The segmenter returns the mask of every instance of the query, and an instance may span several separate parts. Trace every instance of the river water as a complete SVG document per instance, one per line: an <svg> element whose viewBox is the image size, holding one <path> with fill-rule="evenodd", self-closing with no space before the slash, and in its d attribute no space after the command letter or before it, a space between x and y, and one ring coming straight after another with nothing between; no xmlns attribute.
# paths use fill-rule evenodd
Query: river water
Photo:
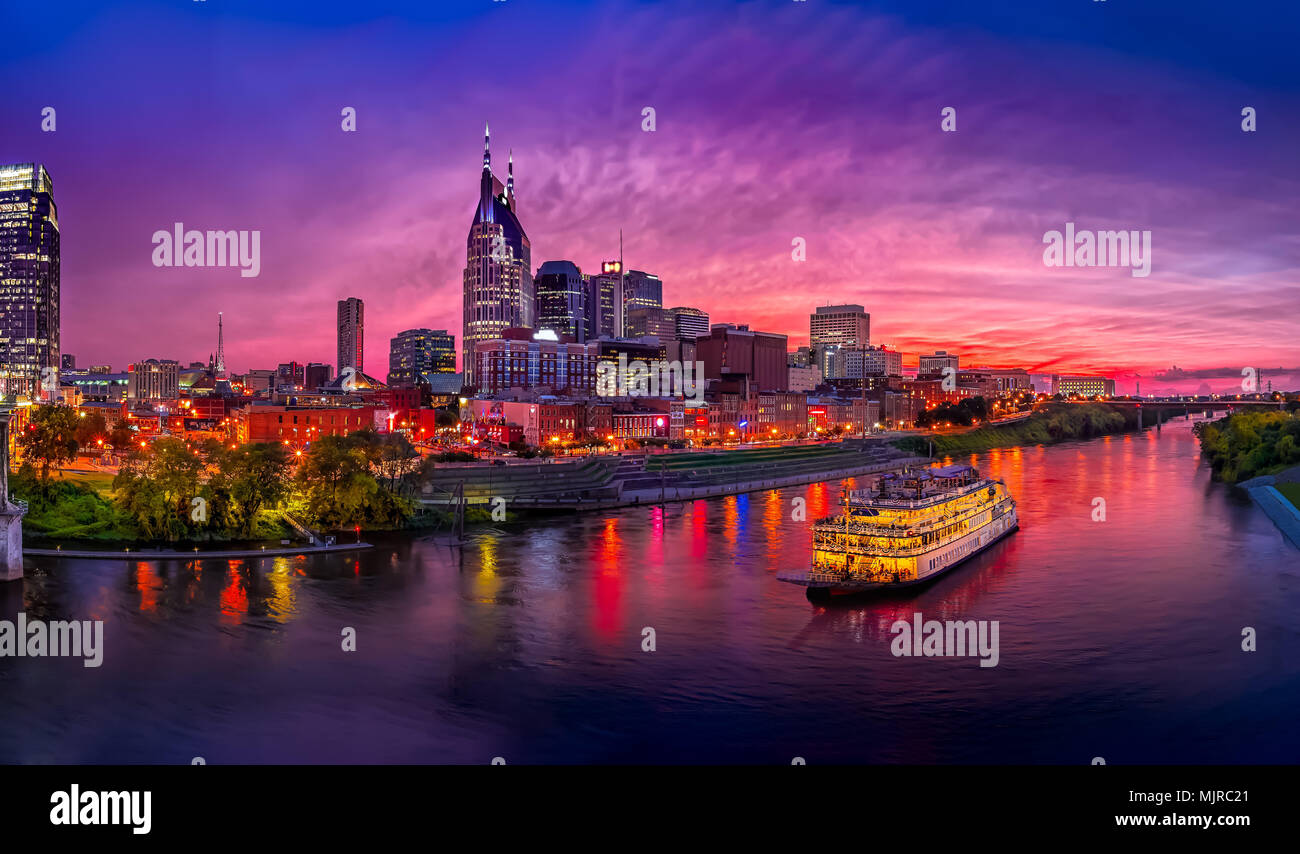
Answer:
<svg viewBox="0 0 1300 854"><path fill-rule="evenodd" d="M103 666L86 669L79 658L0 658L0 762L129 763L365 762L370 763L709 763L1035 763L1272 763L1300 761L1300 555L1249 500L1210 480L1186 420L1147 433L962 457L1005 481L1019 503L1022 531L928 587L904 596L822 608L775 574L807 563L810 524L792 520L792 498L805 498L810 520L831 511L841 483L830 483L653 508L641 507L474 532L463 551L429 537L393 536L366 553L282 559L118 562L29 558L27 579L0 587L0 618L104 620ZM890 625L919 611L928 618L999 621L999 664L981 668L976 658L894 657ZM1257 652L1242 651L1243 627L1256 630ZM342 651L344 629L355 630L356 651ZM1095 498L1105 500L1105 521L1093 521ZM654 629L655 651L642 651L646 627Z"/></svg>

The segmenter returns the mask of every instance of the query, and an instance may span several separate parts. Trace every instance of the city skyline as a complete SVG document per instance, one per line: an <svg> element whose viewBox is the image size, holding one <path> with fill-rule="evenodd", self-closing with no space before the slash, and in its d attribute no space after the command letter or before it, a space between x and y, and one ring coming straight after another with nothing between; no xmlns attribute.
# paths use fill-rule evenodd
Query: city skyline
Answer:
<svg viewBox="0 0 1300 854"><path fill-rule="evenodd" d="M499 127L521 169L520 207L533 243L531 273L546 261L571 260L589 274L615 253L623 226L626 264L662 277L665 304L699 306L713 319L788 335L791 349L808 341L807 315L819 305L858 302L873 316L872 338L909 356L946 348L970 364L1025 367L1036 373L1150 374L1165 367L1293 366L1296 245L1286 234L1297 169L1285 152L1294 130L1295 74L1267 57L1214 48L1226 74L1196 55L1209 34L1187 31L1188 45L1108 65L1087 81L1070 80L1064 69L1108 49L1085 8L1063 13L1079 30L1018 36L991 26L957 50L947 31L927 27L924 10L877 15L840 7L715 12L693 58L658 66L676 34L652 35L673 13L631 6L622 9L647 34L640 57L540 65L526 58L504 58L501 79L475 82L455 43L465 35L525 33L593 46L616 24L613 8L562 31L537 10L450 7L398 34L381 22L358 32L360 13L327 6L325 33L285 11L284 36L302 57L321 57L337 27L363 51L370 39L408 42L436 27L450 54L435 70L413 68L403 51L391 51L369 72L328 71L319 85L293 72L264 97L253 86L286 70L253 23L225 17L215 33L210 10L156 10L146 4L122 7L85 25L105 45L148 11L152 26L176 36L160 57L119 62L113 86L92 95L54 83L24 84L0 110L10 134L7 162L40 162L56 183L63 230L63 350L86 362L120 364L152 357L202 359L211 314L227 313L226 363L235 372L288 360L330 362L336 345L327 307L350 295L367 301L372 340L384 341L410 328L461 329L465 216L472 216L478 136L486 119ZM1040 235L1073 220L1090 226L1153 230L1152 277L1134 281L1125 270L1044 268ZM149 234L181 221L196 228L262 229L261 276L243 279L230 268L163 270L149 264ZM247 77L228 82L210 113L158 110L181 87L211 87L207 65L191 56L196 46L218 48L246 62ZM86 63L71 35L36 57L19 48L0 64ZM173 75L138 105L112 96L159 67ZM173 322L155 328L143 353L136 332L141 299ZM454 98L412 102L411 93L434 78L462 85ZM81 164L88 147L101 145L118 168L107 172ZM1242 133L1237 115L1246 102L1260 110L1260 133ZM60 110L58 130L42 133L39 118L47 101ZM958 107L958 132L940 133L940 107ZM368 85L389 72L403 83L389 96ZM834 79L844 92L809 97L819 79ZM339 129L343 106L357 109L357 133ZM808 241L806 262L790 259L795 237ZM1032 61L1040 72L1030 84L1013 72ZM656 131L642 131L644 106L656 109ZM140 145L138 126L150 127L161 145ZM874 72L894 73L894 89L879 88ZM997 55L1000 72L981 72L981 60ZM1120 44L1136 34L1119 28L1106 38ZM851 32L842 50L832 49L835 33ZM857 70L850 58L876 57ZM286 89L303 95L286 107ZM1176 137L1176 157L1161 153Z"/></svg>

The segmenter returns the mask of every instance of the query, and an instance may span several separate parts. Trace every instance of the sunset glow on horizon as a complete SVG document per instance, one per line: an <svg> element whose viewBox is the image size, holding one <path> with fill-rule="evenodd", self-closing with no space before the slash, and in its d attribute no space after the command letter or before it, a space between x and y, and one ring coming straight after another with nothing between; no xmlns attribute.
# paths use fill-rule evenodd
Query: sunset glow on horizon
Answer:
<svg viewBox="0 0 1300 854"><path fill-rule="evenodd" d="M1300 367L1297 122L1300 79L1264 31L1237 40L1232 20L1161 21L1174 30L1153 46L1131 19L1102 21L1090 2L1043 22L1025 1L1000 26L974 20L958 3L919 1L862 7L835 3L757 3L684 15L677 4L616 3L376 5L130 3L92 13L69 7L53 41L18 41L0 62L11 92L0 108L0 162L41 161L53 179L63 237L63 352L118 368L144 358L206 360L216 344L216 313L224 311L226 362L237 372L291 360L335 362L335 301L357 296L366 302L367 365L386 366L389 337L414 326L461 332L462 268L477 195L483 122L491 121L495 165L512 151L520 217L532 243L532 265L567 258L589 273L616 255L622 228L626 265L662 277L665 306L696 305L718 321L789 335L791 349L808 342L808 315L820 304L861 303L871 315L871 341L915 356L939 348L960 354L963 364L1144 378L1163 368ZM233 268L154 268L149 236L180 221L195 229L261 229L261 275L244 279ZM1151 231L1152 275L1139 279L1123 268L1047 268L1042 235L1071 221L1085 228ZM43 134L37 117L48 102L58 109L59 131ZM357 133L340 132L340 109L357 109ZM940 131L940 109L957 109L957 132ZM1259 131L1242 132L1241 109L1258 111ZM791 260L793 239L806 240L807 261ZM656 110L655 132L641 130L644 107ZM124 50L147 31L148 49Z"/></svg>

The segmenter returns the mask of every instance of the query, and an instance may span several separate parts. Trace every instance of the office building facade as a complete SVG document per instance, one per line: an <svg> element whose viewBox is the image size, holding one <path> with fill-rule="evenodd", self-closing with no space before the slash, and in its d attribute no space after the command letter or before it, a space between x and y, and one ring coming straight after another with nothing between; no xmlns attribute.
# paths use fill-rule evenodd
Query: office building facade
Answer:
<svg viewBox="0 0 1300 854"><path fill-rule="evenodd" d="M590 324L588 316L589 298L588 282L577 265L566 260L544 262L538 270L534 280L534 287L536 306L536 329L554 331L559 336L581 343L586 341Z"/></svg>
<svg viewBox="0 0 1300 854"><path fill-rule="evenodd" d="M498 339L507 328L530 328L534 326L535 296L531 259L531 243L518 218L514 187L512 157L508 163L508 182L504 187L491 170L489 135L485 127L484 155L481 174L479 203L467 239L467 263L463 273L462 365L468 385L476 383L474 349L477 342Z"/></svg>
<svg viewBox="0 0 1300 854"><path fill-rule="evenodd" d="M389 370L387 384L391 387L410 387L429 384L431 375L442 373L455 373L455 338L445 330L421 328L402 331L390 341Z"/></svg>
<svg viewBox="0 0 1300 854"><path fill-rule="evenodd" d="M49 399L57 398L60 351L60 229L50 176L41 164L27 163L0 166L0 393L25 394L34 398Z"/></svg>
<svg viewBox="0 0 1300 854"><path fill-rule="evenodd" d="M861 305L845 304L817 307L810 317L810 347L820 350L829 345L863 348L869 346L869 315Z"/></svg>

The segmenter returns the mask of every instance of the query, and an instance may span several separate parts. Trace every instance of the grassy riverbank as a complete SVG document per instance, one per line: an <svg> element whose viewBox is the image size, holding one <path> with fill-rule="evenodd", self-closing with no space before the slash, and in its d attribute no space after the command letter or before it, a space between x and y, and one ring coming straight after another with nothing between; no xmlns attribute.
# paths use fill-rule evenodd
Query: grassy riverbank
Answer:
<svg viewBox="0 0 1300 854"><path fill-rule="evenodd" d="M1274 486L1290 503L1300 510L1300 483L1279 483Z"/></svg>
<svg viewBox="0 0 1300 854"><path fill-rule="evenodd" d="M1083 404L1062 404L1050 405L1026 418L1009 424L988 426L962 433L907 437L892 442L899 449L923 455L928 453L932 441L935 455L971 453L1012 446L1046 444L1135 431L1138 427L1137 412L1101 403Z"/></svg>

